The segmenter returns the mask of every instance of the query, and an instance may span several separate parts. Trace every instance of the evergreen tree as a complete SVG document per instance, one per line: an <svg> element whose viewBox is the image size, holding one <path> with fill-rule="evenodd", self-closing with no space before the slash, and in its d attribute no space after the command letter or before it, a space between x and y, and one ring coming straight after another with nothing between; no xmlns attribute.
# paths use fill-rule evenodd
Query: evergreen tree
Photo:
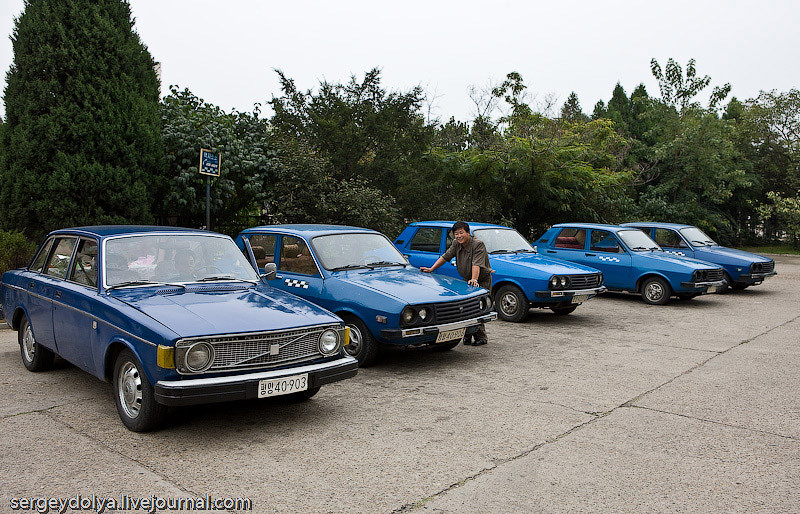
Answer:
<svg viewBox="0 0 800 514"><path fill-rule="evenodd" d="M575 122L588 121L588 117L582 111L577 95L573 90L562 107L561 114L561 118L566 121Z"/></svg>
<svg viewBox="0 0 800 514"><path fill-rule="evenodd" d="M618 81L613 91L611 100L608 102L607 117L613 121L617 129L623 134L628 134L630 124L632 117L632 113L630 101L626 95L624 89Z"/></svg>
<svg viewBox="0 0 800 514"><path fill-rule="evenodd" d="M4 97L6 108L6 124L1 143L5 164L0 171L0 222L4 227L22 230L29 236L38 237L50 229L62 226L105 223L151 222L151 191L155 190L162 159L159 108L159 85L152 58L134 31L129 2L121 0L26 0L23 13L16 19L12 37L14 60L8 74Z"/></svg>

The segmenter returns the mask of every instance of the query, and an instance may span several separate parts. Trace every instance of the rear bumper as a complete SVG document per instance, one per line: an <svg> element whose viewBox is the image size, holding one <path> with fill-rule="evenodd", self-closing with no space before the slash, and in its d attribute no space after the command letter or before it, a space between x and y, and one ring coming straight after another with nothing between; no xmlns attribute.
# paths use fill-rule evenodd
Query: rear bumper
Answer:
<svg viewBox="0 0 800 514"><path fill-rule="evenodd" d="M685 290L689 290L689 292L712 293L722 289L726 285L726 280L720 280L718 281L694 282L681 282L681 287Z"/></svg>
<svg viewBox="0 0 800 514"><path fill-rule="evenodd" d="M257 398L260 380L276 379L299 374L308 373L309 388L317 387L355 376L357 372L357 361L349 355L332 361L268 371L208 378L197 378L169 381L158 381L154 387L156 401L165 405L178 406L239 400Z"/></svg>
<svg viewBox="0 0 800 514"><path fill-rule="evenodd" d="M423 327L404 329L385 329L381 330L381 337L388 340L395 340L414 337L427 336L426 339L433 338L442 332L464 328L468 329L472 327L477 327L481 324L497 319L497 312L490 312L488 313L471 319L445 324Z"/></svg>

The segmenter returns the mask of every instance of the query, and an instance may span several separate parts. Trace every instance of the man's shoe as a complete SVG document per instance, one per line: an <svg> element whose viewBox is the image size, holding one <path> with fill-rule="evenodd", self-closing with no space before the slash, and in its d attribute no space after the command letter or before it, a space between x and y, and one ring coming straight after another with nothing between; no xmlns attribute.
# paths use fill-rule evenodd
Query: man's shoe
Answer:
<svg viewBox="0 0 800 514"><path fill-rule="evenodd" d="M472 346L479 346L488 344L486 339L474 339L471 343Z"/></svg>
<svg viewBox="0 0 800 514"><path fill-rule="evenodd" d="M474 343L471 335L466 335L468 336L465 336L463 341L463 345L471 346L475 344Z"/></svg>

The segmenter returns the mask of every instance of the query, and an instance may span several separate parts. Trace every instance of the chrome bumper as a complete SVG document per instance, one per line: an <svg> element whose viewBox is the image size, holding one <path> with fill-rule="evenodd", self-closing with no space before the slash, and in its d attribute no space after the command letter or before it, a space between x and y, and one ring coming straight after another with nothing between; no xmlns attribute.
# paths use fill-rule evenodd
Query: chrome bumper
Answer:
<svg viewBox="0 0 800 514"><path fill-rule="evenodd" d="M553 291L549 290L545 291L535 291L535 297L538 298L558 299L557 300L570 298L574 296L586 295L593 296L604 292L608 289L604 286L600 286L595 288L576 290L563 290Z"/></svg>
<svg viewBox="0 0 800 514"><path fill-rule="evenodd" d="M695 282L681 282L681 287L688 289L704 289L703 293L706 292L709 288L713 287L718 289L724 287L727 281L723 280L717 281Z"/></svg>
<svg viewBox="0 0 800 514"><path fill-rule="evenodd" d="M405 329L387 329L381 330L381 336L386 339L400 339L402 338L435 335L441 332L479 326L481 324L492 321L497 319L497 312L490 312L488 313L471 319L445 324Z"/></svg>

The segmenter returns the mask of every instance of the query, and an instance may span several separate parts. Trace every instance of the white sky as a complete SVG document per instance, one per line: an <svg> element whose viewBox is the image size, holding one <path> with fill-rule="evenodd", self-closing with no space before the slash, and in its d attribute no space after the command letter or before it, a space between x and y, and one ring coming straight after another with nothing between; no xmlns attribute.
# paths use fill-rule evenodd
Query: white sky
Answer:
<svg viewBox="0 0 800 514"><path fill-rule="evenodd" d="M571 91L577 91L584 112L590 113L598 100L608 101L618 80L628 93L642 81L652 96L659 96L657 84L649 69L650 58L656 57L663 67L670 56L684 66L690 57L696 58L698 74L712 76L712 86L731 82L734 95L743 100L757 95L759 90L800 88L800 3L793 0L727 1L597 1L587 0L542 2L509 0L482 2L468 0L383 2L379 0L338 1L176 0L130 0L137 31L162 69L162 95L173 83L228 111L233 108L246 112L280 94L274 68L282 69L303 90L316 87L319 81L343 82L376 66L381 68L384 88L405 91L418 84L436 98L433 114L445 122L451 115L466 122L475 112L467 89L501 81L510 70L522 74L535 105L549 95L557 97L559 108ZM10 40L14 17L22 13L23 0L0 0L0 63L3 80L13 58Z"/></svg>

